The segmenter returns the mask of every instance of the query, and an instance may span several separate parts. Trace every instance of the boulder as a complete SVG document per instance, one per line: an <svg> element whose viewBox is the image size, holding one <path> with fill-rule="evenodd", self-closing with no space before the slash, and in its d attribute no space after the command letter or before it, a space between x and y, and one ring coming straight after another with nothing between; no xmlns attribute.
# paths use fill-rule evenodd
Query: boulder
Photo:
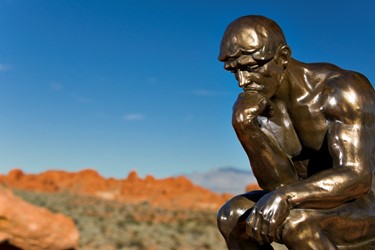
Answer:
<svg viewBox="0 0 375 250"><path fill-rule="evenodd" d="M30 204L15 195L8 189L0 187L0 249L16 249L39 250L59 250L78 249L79 232L71 218L61 214L55 214L44 208L37 207Z"/></svg>

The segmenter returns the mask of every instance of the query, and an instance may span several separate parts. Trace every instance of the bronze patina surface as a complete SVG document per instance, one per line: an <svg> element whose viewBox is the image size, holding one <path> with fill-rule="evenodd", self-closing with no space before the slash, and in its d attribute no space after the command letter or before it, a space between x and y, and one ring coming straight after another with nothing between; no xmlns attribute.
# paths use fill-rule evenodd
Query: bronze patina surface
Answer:
<svg viewBox="0 0 375 250"><path fill-rule="evenodd" d="M262 190L251 192L234 197L221 208L218 214L218 227L224 237L229 249L272 249L271 242L278 242L293 250L375 249L375 183L374 179L375 169L374 155L375 151L375 93L373 87L367 78L359 73L342 69L329 63L303 63L291 57L291 49L287 44L281 29L273 20L260 16L245 16L237 19L227 27L221 43L219 60L224 62L224 68L233 73L242 91L234 104L232 122L235 131L249 159L252 170Z"/></svg>

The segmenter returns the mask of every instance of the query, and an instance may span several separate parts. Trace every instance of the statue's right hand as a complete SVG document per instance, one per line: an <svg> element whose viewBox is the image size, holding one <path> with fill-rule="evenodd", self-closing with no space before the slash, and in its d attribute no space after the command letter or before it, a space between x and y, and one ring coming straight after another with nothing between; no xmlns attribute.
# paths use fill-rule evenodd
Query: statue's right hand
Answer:
<svg viewBox="0 0 375 250"><path fill-rule="evenodd" d="M238 129L246 127L257 119L258 116L263 114L266 110L269 105L269 100L264 96L257 92L253 91L247 91L240 93L233 107L232 124L235 129Z"/></svg>

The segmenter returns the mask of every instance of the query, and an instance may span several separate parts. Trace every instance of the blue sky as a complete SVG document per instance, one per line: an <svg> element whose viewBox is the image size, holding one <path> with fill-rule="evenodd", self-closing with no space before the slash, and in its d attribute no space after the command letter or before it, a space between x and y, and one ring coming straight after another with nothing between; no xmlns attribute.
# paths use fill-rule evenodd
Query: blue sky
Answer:
<svg viewBox="0 0 375 250"><path fill-rule="evenodd" d="M341 67L362 72L375 84L374 59L375 32L374 1L356 0L274 1L174 0L75 1L71 0L1 0L0 5L0 172L5 173L16 167L35 173L50 169L61 169L75 171L90 167L98 170L102 175L120 178L126 177L130 170L136 169L141 176L151 174L160 177L207 170L223 166L233 166L243 169L249 168L248 161L231 127L231 108L240 90L232 76L223 70L223 66L217 59L221 37L227 25L237 17L249 14L265 15L277 21L282 28L292 49L294 58L306 62L331 62Z"/></svg>

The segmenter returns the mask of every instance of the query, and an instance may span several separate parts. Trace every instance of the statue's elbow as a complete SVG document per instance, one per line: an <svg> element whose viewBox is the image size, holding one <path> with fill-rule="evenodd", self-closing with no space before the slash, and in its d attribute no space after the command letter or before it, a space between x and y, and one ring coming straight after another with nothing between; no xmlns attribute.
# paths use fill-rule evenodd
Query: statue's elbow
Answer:
<svg viewBox="0 0 375 250"><path fill-rule="evenodd" d="M358 183L357 187L357 191L360 196L363 195L367 194L371 189L373 181L373 176L371 171L361 171L361 172L357 174Z"/></svg>
<svg viewBox="0 0 375 250"><path fill-rule="evenodd" d="M373 179L373 175L371 174L367 174L365 179L364 182L364 194L366 194L371 190Z"/></svg>
<svg viewBox="0 0 375 250"><path fill-rule="evenodd" d="M244 131L246 127L246 125L247 125L245 120L235 119L233 119L232 122L232 126L234 130L238 133Z"/></svg>

